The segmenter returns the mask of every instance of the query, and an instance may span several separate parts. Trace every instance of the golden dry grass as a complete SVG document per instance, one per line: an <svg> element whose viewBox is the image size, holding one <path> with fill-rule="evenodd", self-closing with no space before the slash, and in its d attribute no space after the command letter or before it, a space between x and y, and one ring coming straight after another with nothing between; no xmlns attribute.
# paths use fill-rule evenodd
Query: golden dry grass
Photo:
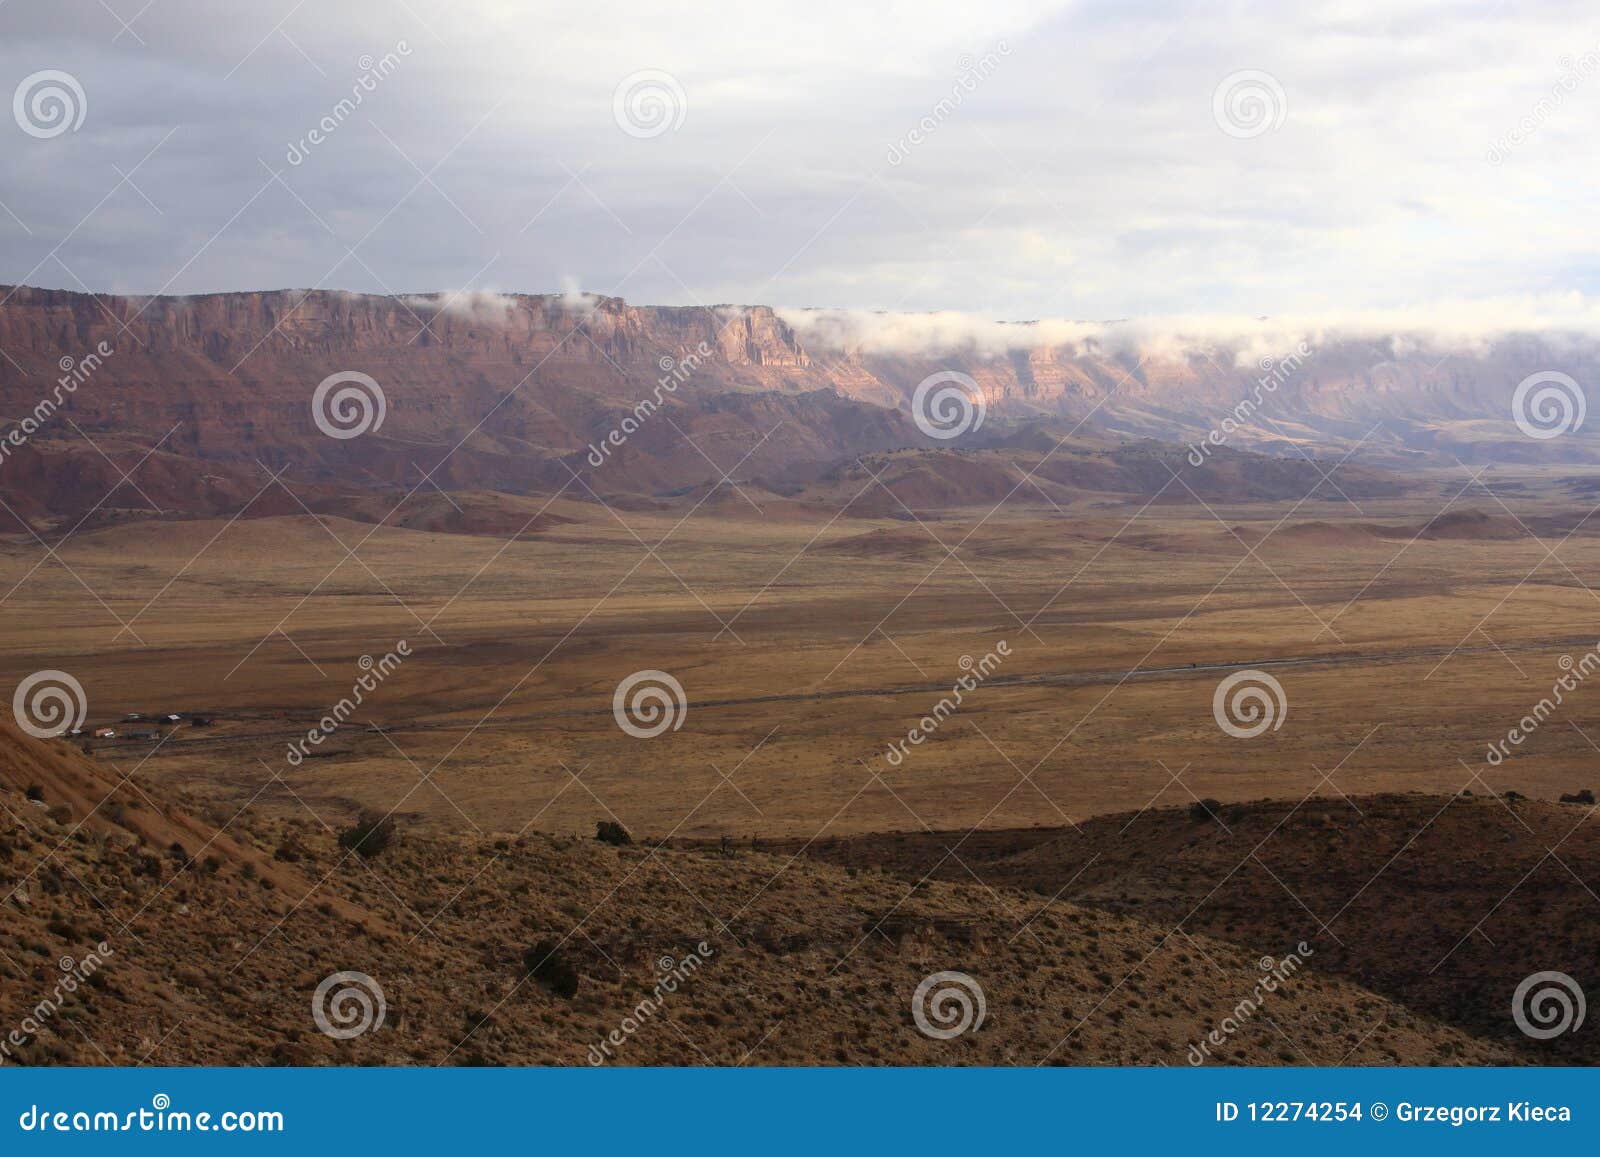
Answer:
<svg viewBox="0 0 1600 1157"><path fill-rule="evenodd" d="M1045 825L1200 796L1299 798L1310 791L1511 789L1546 798L1587 784L1600 731L1600 688L1582 688L1500 768L1484 764L1484 751L1551 689L1560 656L1592 648L1600 598L1583 584L1600 560L1600 542L1586 535L1487 541L1410 539L1461 487L1450 478L1407 502L1227 508L1089 503L1063 510L1022 501L925 520L863 520L763 498L762 516L730 492L697 510L617 511L561 500L549 512L574 520L520 541L426 533L335 520L149 521L78 535L42 564L39 544L13 538L0 556L0 671L9 684L40 667L70 670L86 687L92 723L153 709L216 712L212 730L180 729L164 743L106 745L98 758L241 804L268 786L258 805L344 814L359 805L391 807L458 830L584 832L611 813L636 832L777 837L898 829ZM1228 670L1280 659L1315 660L1270 667L1289 700L1282 728L1248 741L1228 737L1212 718L1212 691ZM683 728L646 741L623 734L611 716L612 689L631 672L654 667L674 674L690 702ZM314 759L290 768L285 747L351 689L360 655L381 655L405 638L415 652L356 715L387 735L347 722ZM897 768L883 761L884 748L930 711L960 673L1003 639L1012 651L994 675ZM1519 517L1582 517L1576 502L1506 500ZM1450 505L1508 517L1492 496L1474 491Z"/></svg>

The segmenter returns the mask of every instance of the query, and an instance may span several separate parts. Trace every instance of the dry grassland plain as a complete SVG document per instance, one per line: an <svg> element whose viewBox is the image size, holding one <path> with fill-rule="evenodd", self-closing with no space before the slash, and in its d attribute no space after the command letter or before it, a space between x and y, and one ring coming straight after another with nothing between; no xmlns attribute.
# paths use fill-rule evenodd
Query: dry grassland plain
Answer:
<svg viewBox="0 0 1600 1157"><path fill-rule="evenodd" d="M0 548L0 670L13 683L42 667L70 671L86 688L90 726L113 725L131 711L211 715L209 729L183 723L157 742L119 737L92 743L95 757L125 774L214 796L218 804L342 822L362 807L394 808L406 823L471 831L587 833L608 817L647 837L805 838L875 831L1063 826L1097 814L1190 803L1403 791L1514 791L1545 799L1592 784L1600 739L1600 679L1575 691L1497 766L1485 755L1600 638L1600 595L1589 589L1600 553L1589 505L1545 478L1456 472L1431 477L1405 500L1228 506L1100 501L1060 508L1020 491L1002 506L885 520L724 490L702 505L643 510L557 500L548 511L565 519L516 540L407 530L337 519L136 520L74 535L48 557L39 542L14 536ZM612 712L617 684L642 669L670 673L688 704L671 729L646 740L625 733ZM1262 735L1239 740L1219 727L1212 700L1222 678L1244 668L1268 672L1282 688L1282 708ZM411 653L306 760L290 762L289 747L353 690L363 656L379 659L404 639ZM1008 654L896 763L885 757L1002 641ZM1441 514L1463 517L1438 533L1417 531Z"/></svg>

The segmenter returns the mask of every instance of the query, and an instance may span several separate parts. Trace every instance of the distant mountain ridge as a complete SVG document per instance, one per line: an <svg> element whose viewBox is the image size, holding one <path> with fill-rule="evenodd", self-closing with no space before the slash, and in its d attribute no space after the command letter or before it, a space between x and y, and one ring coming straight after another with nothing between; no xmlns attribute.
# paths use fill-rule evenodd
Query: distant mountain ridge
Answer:
<svg viewBox="0 0 1600 1157"><path fill-rule="evenodd" d="M474 293L387 297L319 289L139 298L20 287L0 292L0 417L11 431L69 374L82 379L0 467L0 491L20 513L74 510L159 443L145 466L179 508L221 511L244 499L268 469L320 486L411 487L428 472L439 487L543 494L570 482L577 471L598 494L672 495L734 475L804 481L863 454L912 449L941 452L1050 443L1064 436L1112 448L1131 439L1195 446L1222 435L1227 447L1302 460L1318 455L1392 468L1413 461L1600 462L1600 446L1583 428L1559 438L1531 439L1511 419L1512 392L1527 374L1559 368L1580 381L1600 379L1600 360L1586 347L1553 348L1536 337L1507 339L1476 355L1395 354L1394 343L1345 341L1314 349L1264 391L1262 370L1219 351L1142 356L1085 342L917 355L832 348L767 306L650 307L611 298ZM983 394L986 421L955 440L929 438L911 413L918 384L936 372L967 375ZM311 400L319 384L336 375L369 377L383 393L382 420L357 438L331 437L317 425Z"/></svg>

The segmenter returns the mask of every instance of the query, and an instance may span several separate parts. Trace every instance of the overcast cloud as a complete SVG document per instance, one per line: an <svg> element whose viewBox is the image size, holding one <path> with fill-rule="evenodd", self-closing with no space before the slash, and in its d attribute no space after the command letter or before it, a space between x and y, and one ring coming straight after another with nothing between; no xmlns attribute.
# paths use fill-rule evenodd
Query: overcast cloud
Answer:
<svg viewBox="0 0 1600 1157"><path fill-rule="evenodd" d="M580 288L652 304L758 303L851 310L952 310L982 318L1291 315L1430 308L1440 300L1561 300L1580 313L1596 289L1594 127L1600 103L1600 13L1585 3L1054 4L1012 0L890 3L390 2L0 1L0 96L45 69L69 73L85 94L82 125L57 135L0 114L0 282L138 293L313 287L404 293L459 288L527 292ZM643 104L618 124L617 86L643 71L665 104ZM1217 111L1218 84L1243 70L1265 105Z"/></svg>

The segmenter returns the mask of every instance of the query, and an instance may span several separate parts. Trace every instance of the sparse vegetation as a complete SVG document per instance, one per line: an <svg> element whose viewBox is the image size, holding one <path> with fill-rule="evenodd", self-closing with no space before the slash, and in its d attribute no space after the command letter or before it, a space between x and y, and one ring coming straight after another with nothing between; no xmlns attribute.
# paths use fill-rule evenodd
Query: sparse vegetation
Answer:
<svg viewBox="0 0 1600 1157"><path fill-rule="evenodd" d="M372 858L387 850L396 840L396 825L392 815L368 811L364 811L355 823L340 833L338 840L340 847L356 852L364 858Z"/></svg>
<svg viewBox="0 0 1600 1157"><path fill-rule="evenodd" d="M620 823L613 821L601 821L597 823L596 841L616 846L625 846L632 845L633 841L631 835Z"/></svg>
<svg viewBox="0 0 1600 1157"><path fill-rule="evenodd" d="M580 985L580 977L577 971L562 953L556 941L543 938L524 954L524 968L529 974L556 994L569 1000L577 995Z"/></svg>

